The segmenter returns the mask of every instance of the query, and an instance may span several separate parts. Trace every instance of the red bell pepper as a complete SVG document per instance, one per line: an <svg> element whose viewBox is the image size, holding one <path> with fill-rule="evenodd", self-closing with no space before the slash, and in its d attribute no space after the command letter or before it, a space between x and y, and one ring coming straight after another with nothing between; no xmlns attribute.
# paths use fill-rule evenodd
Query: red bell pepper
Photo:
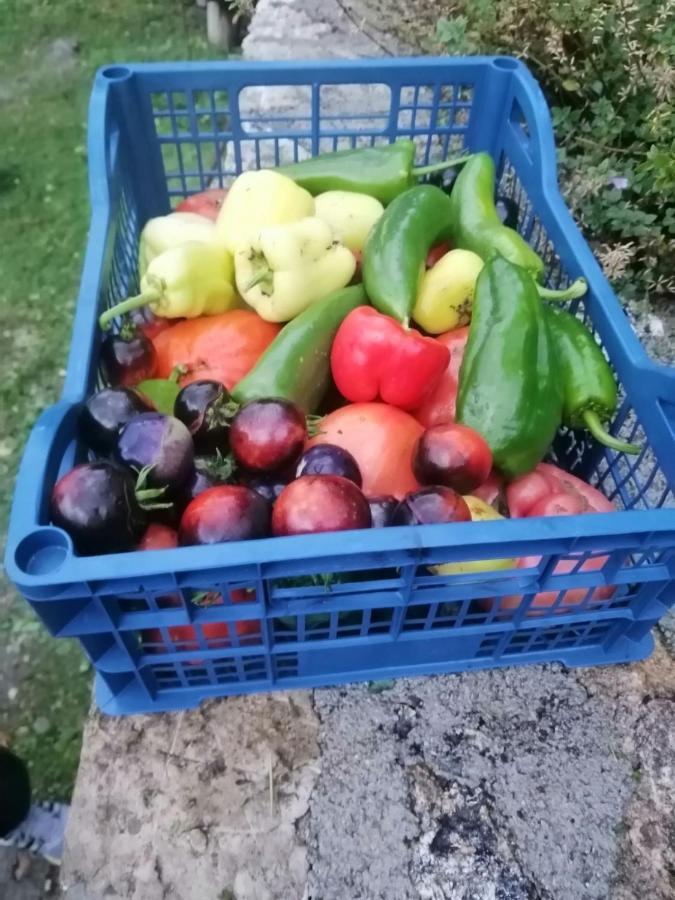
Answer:
<svg viewBox="0 0 675 900"><path fill-rule="evenodd" d="M450 352L450 359L447 367L436 386L419 407L412 412L415 418L426 428L441 424L454 423L458 388L459 372L468 338L469 326L460 328L449 331L437 336L436 340L446 346Z"/></svg>
<svg viewBox="0 0 675 900"><path fill-rule="evenodd" d="M331 350L331 365L334 381L341 394L351 402L368 402L380 399L386 403L404 409L415 409L436 386L449 362L450 353L447 347L433 338L423 336L414 329L406 329L394 319L380 313L370 307L361 306L349 313L338 330Z"/></svg>
<svg viewBox="0 0 675 900"><path fill-rule="evenodd" d="M614 505L600 492L580 479L551 464L540 463L532 472L513 481L506 489L508 507L512 518L611 512L615 511ZM585 600L588 592L586 588L571 588L564 593L556 610L563 612ZM531 605L532 615L536 615L535 610L545 610L557 603L558 591L545 591L535 595ZM607 562L608 556L587 558L579 569L580 573L600 570ZM570 558L561 559L556 566L553 575L563 575L575 571L578 564L572 553ZM614 594L615 586L596 587L590 599L596 601L606 600ZM516 609L523 600L523 596L510 596L500 600L500 609ZM518 562L518 568L535 568L542 557L531 556L522 558Z"/></svg>

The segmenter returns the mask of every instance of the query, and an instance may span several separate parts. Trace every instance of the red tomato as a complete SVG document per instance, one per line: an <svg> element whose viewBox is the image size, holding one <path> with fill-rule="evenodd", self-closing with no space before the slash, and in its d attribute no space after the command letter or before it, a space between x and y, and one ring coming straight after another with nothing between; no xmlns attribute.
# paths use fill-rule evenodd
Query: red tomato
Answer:
<svg viewBox="0 0 675 900"><path fill-rule="evenodd" d="M146 647L146 652L159 653L174 649L181 651L197 650L199 645L194 627L189 625L169 626L168 632L171 642L177 646L173 648L165 647L160 629L147 629L141 632L142 643L151 646ZM210 649L217 649L230 646L228 624L223 622L208 622L201 625L203 635ZM235 633L240 637L258 636L260 632L260 620L242 620L235 623ZM251 593L244 589L239 589L231 592L232 603L249 602ZM216 606L223 604L222 595L213 593L208 595L209 603L204 602L200 605ZM204 661L197 659L187 661L187 665L199 665ZM180 605L180 600L176 601L173 606Z"/></svg>
<svg viewBox="0 0 675 900"><path fill-rule="evenodd" d="M538 515L573 514L591 512L615 512L615 507L600 491L578 478L551 464L541 462L532 472L513 481L507 488L507 499L511 517L517 518ZM543 501L561 494L568 495L567 507L563 513L541 512L546 508Z"/></svg>
<svg viewBox="0 0 675 900"><path fill-rule="evenodd" d="M557 610L561 613L585 600L588 592L588 588L573 588L565 591ZM531 610L547 610L556 603L559 591L544 591L536 594L531 603ZM579 571L584 572L596 571L602 568L607 560L607 556L589 558L581 566ZM593 591L591 601L597 601L606 600L612 596L615 590L615 586L611 585L597 588ZM510 610L518 608L523 600L522 595L504 597L500 601L500 610ZM576 562L571 558L561 560L555 567L554 574L559 575L567 574L575 570ZM536 567L542 557L533 556L519 559L517 568L522 569Z"/></svg>
<svg viewBox="0 0 675 900"><path fill-rule="evenodd" d="M423 431L422 426L409 414L397 408L381 403L359 403L349 405L336 410L323 418L320 424L321 433L309 442L309 446L319 443L329 443L337 445L350 452L356 460L363 477L363 492L367 496L392 495L401 500L408 492L415 490L420 486L412 471L412 455L415 444Z"/></svg>
<svg viewBox="0 0 675 900"><path fill-rule="evenodd" d="M432 247L427 256L426 261L426 269L431 268L447 253L452 249L451 243L444 241Z"/></svg>
<svg viewBox="0 0 675 900"><path fill-rule="evenodd" d="M184 200L176 207L176 211L181 212L189 212L198 214L215 221L228 191L227 189L218 188L208 190L191 195Z"/></svg>
<svg viewBox="0 0 675 900"><path fill-rule="evenodd" d="M513 481L507 488L508 506L512 517L528 517L570 515L615 511L614 505L596 489L580 479L551 464L540 463L534 471ZM559 606L561 612L584 601L587 595L587 588L573 588L565 592ZM532 602L532 609L548 609L555 603L559 594L555 591L537 593ZM603 567L609 557L603 556L588 559L581 565L580 572L597 571ZM554 574L566 574L575 570L575 558L561 559L554 569ZM591 600L599 601L607 599L614 593L615 586L605 586L594 589ZM511 596L500 600L500 609L515 609L522 603L522 596ZM531 568L538 566L541 556L532 556L519 559L518 568Z"/></svg>
<svg viewBox="0 0 675 900"><path fill-rule="evenodd" d="M437 336L436 340L447 346L450 351L450 360L447 368L436 387L422 404L411 413L426 428L440 424L453 423L455 417L459 372L465 349L469 331L469 326L449 331Z"/></svg>
<svg viewBox="0 0 675 900"><path fill-rule="evenodd" d="M219 315L182 320L153 339L158 358L157 378L168 378L176 365L186 365L189 372L179 380L182 386L201 379L211 379L222 382L229 391L249 372L279 331L281 326L265 321L254 312L246 310L233 310Z"/></svg>
<svg viewBox="0 0 675 900"><path fill-rule="evenodd" d="M142 537L137 546L137 550L154 550L172 548L178 547L178 537L177 533L173 528L160 524L154 523L149 525Z"/></svg>

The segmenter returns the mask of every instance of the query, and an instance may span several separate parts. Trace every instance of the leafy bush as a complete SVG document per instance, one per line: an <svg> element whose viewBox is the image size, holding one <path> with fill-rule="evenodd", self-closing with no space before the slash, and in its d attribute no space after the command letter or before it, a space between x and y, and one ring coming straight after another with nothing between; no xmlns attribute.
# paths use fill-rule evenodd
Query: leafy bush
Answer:
<svg viewBox="0 0 675 900"><path fill-rule="evenodd" d="M523 58L538 78L551 105L558 140L561 180L565 194L608 275L624 299L644 301L675 293L675 37L675 0L459 0L437 4L443 14L436 26L436 40L448 53L505 53Z"/></svg>

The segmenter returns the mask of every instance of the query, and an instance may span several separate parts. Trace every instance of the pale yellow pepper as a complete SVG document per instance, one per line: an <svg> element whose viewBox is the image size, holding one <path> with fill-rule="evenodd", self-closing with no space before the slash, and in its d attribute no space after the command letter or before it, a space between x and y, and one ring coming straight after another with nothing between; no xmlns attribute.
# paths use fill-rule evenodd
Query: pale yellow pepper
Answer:
<svg viewBox="0 0 675 900"><path fill-rule="evenodd" d="M167 250L185 243L195 241L202 243L214 242L216 234L215 222L195 213L185 212L174 212L164 216L155 217L147 221L141 233L139 245L139 276L142 278L152 260Z"/></svg>
<svg viewBox="0 0 675 900"><path fill-rule="evenodd" d="M366 194L354 192L334 190L321 193L315 197L316 216L328 224L337 240L354 252L361 252L367 238L374 225L384 212L384 208L380 201Z"/></svg>
<svg viewBox="0 0 675 900"><path fill-rule="evenodd" d="M505 558L503 559L487 559L440 564L428 567L436 574L446 575L453 574L468 574L512 569L517 566L517 558ZM481 499L468 494L463 498L469 507L472 521L484 521L499 520L504 518L491 506Z"/></svg>
<svg viewBox="0 0 675 900"><path fill-rule="evenodd" d="M241 296L262 318L272 322L286 322L293 318L314 302L347 285L355 272L356 262L353 253L346 247L335 240L328 224L315 217L307 217L291 223L262 228L247 245L240 245L234 256L236 283Z"/></svg>
<svg viewBox="0 0 675 900"><path fill-rule="evenodd" d="M314 215L315 206L313 197L289 178L275 171L264 169L244 172L235 179L223 203L216 221L217 240L234 255L239 246L250 244L262 227L289 223Z"/></svg>
<svg viewBox="0 0 675 900"><path fill-rule="evenodd" d="M99 320L100 328L106 328L114 318L147 304L156 315L169 318L192 318L204 315L215 315L227 311L235 306L238 300L233 283L234 274L232 257L221 245L210 243L189 242L168 250L153 259L141 281L141 294L123 301L103 313Z"/></svg>
<svg viewBox="0 0 675 900"><path fill-rule="evenodd" d="M423 274L412 316L415 322L431 334L440 334L446 331L466 325L470 322L476 279L483 266L483 262L479 256L471 251L460 249L453 249L447 253L430 269Z"/></svg>

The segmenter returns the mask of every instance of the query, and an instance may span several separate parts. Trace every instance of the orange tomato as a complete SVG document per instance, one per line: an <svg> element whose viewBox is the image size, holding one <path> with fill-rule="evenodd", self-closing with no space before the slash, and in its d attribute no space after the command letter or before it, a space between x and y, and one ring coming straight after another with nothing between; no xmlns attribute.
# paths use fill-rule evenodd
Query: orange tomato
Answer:
<svg viewBox="0 0 675 900"><path fill-rule="evenodd" d="M280 330L280 326L266 321L252 311L236 309L219 315L183 320L157 335L154 340L158 361L156 378L168 378L175 366L182 365L188 367L188 373L179 380L182 386L197 380L208 379L220 381L229 391L249 372Z"/></svg>
<svg viewBox="0 0 675 900"><path fill-rule="evenodd" d="M408 492L418 489L419 484L412 471L412 458L414 446L424 430L419 422L403 410L380 402L352 404L338 409L324 417L320 424L320 433L309 442L309 446L320 443L331 443L349 451L356 460L363 478L363 492L367 496L392 495L401 500Z"/></svg>

